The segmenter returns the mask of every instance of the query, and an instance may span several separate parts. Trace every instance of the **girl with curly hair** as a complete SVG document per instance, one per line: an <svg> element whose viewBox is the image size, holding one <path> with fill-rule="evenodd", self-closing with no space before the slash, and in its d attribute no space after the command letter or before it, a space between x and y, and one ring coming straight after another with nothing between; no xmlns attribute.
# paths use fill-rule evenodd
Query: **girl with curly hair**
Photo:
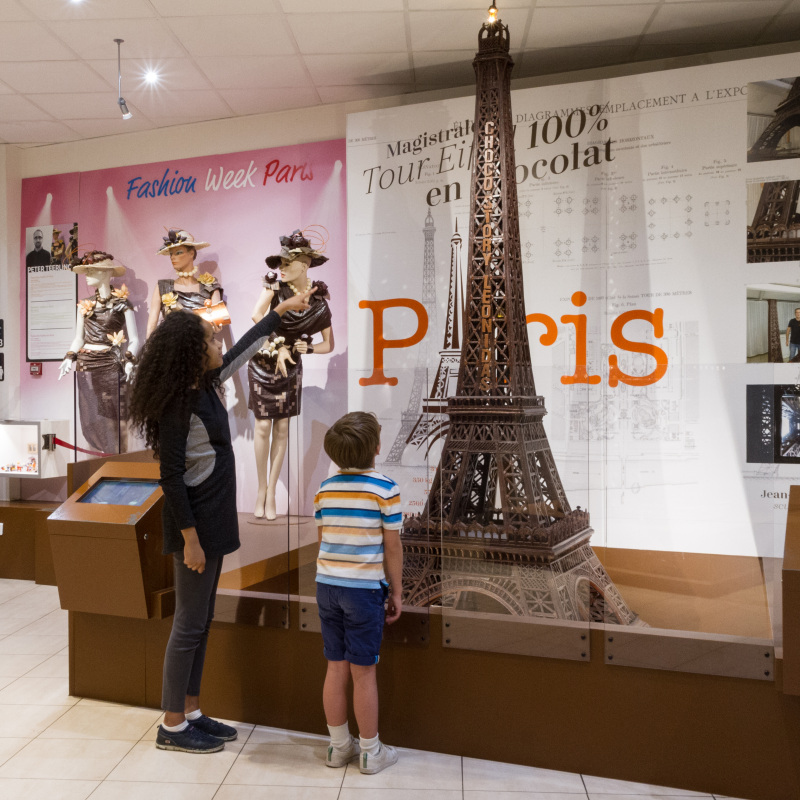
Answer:
<svg viewBox="0 0 800 800"><path fill-rule="evenodd" d="M165 655L162 700L165 718L157 733L156 748L189 752L216 752L238 736L236 729L201 714L199 693L209 628L214 614L214 601L224 556L239 548L235 466L227 413L215 390L249 360L278 325L284 312L307 309L315 288L284 300L251 329L223 356L211 325L196 314L180 311L169 314L146 341L134 382L130 408L132 420L160 462L161 483L165 498L162 515L165 554L173 554L176 604L172 630Z"/></svg>

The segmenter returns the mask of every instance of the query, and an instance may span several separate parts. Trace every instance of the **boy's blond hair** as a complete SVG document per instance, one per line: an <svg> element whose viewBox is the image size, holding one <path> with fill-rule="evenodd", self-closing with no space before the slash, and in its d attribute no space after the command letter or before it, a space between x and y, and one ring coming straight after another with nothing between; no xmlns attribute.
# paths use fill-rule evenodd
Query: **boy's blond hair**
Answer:
<svg viewBox="0 0 800 800"><path fill-rule="evenodd" d="M374 413L358 411L347 413L331 426L324 437L324 451L340 469L368 469L374 466L374 459L379 447L381 427Z"/></svg>

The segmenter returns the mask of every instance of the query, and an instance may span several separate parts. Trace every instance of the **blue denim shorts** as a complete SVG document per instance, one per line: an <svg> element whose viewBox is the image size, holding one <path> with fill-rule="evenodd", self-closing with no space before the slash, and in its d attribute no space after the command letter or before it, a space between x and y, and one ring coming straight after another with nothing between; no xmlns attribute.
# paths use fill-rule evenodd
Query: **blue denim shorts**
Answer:
<svg viewBox="0 0 800 800"><path fill-rule="evenodd" d="M344 661L361 666L369 666L378 663L385 616L384 603L388 593L387 589L371 589L346 587L317 582L317 597L325 657L330 661Z"/></svg>

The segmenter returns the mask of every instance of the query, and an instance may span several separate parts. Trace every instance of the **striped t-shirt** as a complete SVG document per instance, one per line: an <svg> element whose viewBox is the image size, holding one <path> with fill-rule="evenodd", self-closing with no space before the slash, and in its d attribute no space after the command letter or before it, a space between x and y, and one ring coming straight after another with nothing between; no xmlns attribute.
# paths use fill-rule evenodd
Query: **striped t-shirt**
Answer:
<svg viewBox="0 0 800 800"><path fill-rule="evenodd" d="M323 481L314 501L316 523L321 533L321 543L317 566L317 582L342 586L374 589L380 588L385 576L383 565L383 530L400 530L402 526L401 502L398 484L374 470L345 470Z"/></svg>

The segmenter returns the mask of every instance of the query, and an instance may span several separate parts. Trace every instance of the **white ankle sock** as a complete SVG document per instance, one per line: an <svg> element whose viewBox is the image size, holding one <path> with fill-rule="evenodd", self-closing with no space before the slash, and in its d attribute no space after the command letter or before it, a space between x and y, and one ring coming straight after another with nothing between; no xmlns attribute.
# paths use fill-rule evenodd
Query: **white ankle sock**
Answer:
<svg viewBox="0 0 800 800"><path fill-rule="evenodd" d="M343 724L338 726L327 725L331 739L331 743L335 749L345 749L349 746L351 738L349 730L349 725L347 721Z"/></svg>
<svg viewBox="0 0 800 800"><path fill-rule="evenodd" d="M202 716L202 712L199 708L194 711L190 712L185 715L187 720L192 721L197 719Z"/></svg>
<svg viewBox="0 0 800 800"><path fill-rule="evenodd" d="M162 723L161 727L166 731L172 733L180 732L184 730L188 727L189 722L185 720L176 726L168 726Z"/></svg>
<svg viewBox="0 0 800 800"><path fill-rule="evenodd" d="M374 738L366 739L360 736L359 742L362 753L366 752L370 755L375 756L379 753L381 745L378 734Z"/></svg>

